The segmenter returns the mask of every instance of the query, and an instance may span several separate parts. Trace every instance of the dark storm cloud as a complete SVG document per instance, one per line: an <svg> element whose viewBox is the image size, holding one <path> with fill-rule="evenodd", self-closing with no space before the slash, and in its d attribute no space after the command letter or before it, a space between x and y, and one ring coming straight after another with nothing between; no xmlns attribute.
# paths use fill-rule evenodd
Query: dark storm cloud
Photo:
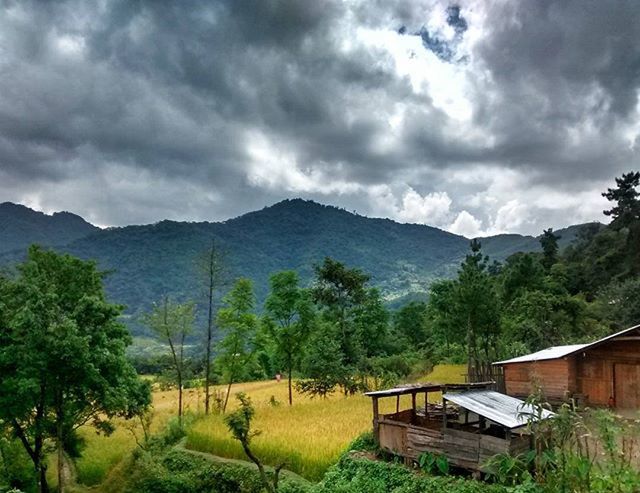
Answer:
<svg viewBox="0 0 640 493"><path fill-rule="evenodd" d="M485 230L499 223L498 207L513 200L501 180L515 173L524 192L534 185L552 190L589 189L638 164L637 138L637 103L640 74L640 11L633 2L477 2L449 3L442 1L228 1L209 2L5 2L0 17L0 200L22 201L49 209L71 209L101 224L144 222L162 219L219 219L236 215L286 197L301 195L367 213L431 222L407 209L415 200L401 203L406 192L427 210L449 207L444 192L452 196L452 209L439 212L442 227L464 208L485 221ZM409 49L402 43L410 37L423 44L419 63L404 71L397 57ZM463 80L466 94L436 92L435 88L450 74ZM460 123L449 112L469 109L469 121ZM556 218L543 212L532 230ZM583 217L563 211L565 221ZM408 26L405 36L397 34L399 26Z"/></svg>
<svg viewBox="0 0 640 493"><path fill-rule="evenodd" d="M476 54L491 74L493 87L487 93L492 100L485 99L479 91L476 117L478 125L488 125L498 138L494 151L498 161L540 168L554 168L552 175L581 173L576 179L609 178L613 172L638 165L638 151L630 146L621 129L638 119L638 93L640 81L640 10L636 2L567 1L561 2L496 2L486 15L492 31L477 45Z"/></svg>

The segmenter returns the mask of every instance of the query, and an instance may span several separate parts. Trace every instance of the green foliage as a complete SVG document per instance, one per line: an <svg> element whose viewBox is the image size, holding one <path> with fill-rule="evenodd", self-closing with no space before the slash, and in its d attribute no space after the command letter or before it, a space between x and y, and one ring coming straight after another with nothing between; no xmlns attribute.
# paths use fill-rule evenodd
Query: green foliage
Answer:
<svg viewBox="0 0 640 493"><path fill-rule="evenodd" d="M615 328L620 329L626 328L640 323L640 277L634 277L621 282L615 282L602 289L598 295L596 301L602 318L609 321Z"/></svg>
<svg viewBox="0 0 640 493"><path fill-rule="evenodd" d="M144 411L150 403L150 386L139 379L126 357L125 348L131 341L128 332L118 320L122 308L107 301L102 286L103 274L97 270L95 263L32 247L25 262L19 266L18 273L14 278L0 280L0 376L0 422L19 438L39 474L44 489L46 466L44 462L46 439L55 439L57 444L67 446L66 452L77 452L74 430L83 424L91 424L100 432L109 433L113 428L109 420L116 416L131 417Z"/></svg>
<svg viewBox="0 0 640 493"><path fill-rule="evenodd" d="M526 401L537 410L527 426L533 437L534 447L528 454L515 457L504 455L493 456L485 466L489 477L499 484L529 487L535 483L539 492L552 493L563 491L578 493L603 493L607 492L628 493L637 492L640 481L640 471L632 464L634 451L640 443L640 427L638 422L623 419L603 409L578 412L569 404L561 405L553 419L541 421L537 420L543 409L548 408L540 391L531 395Z"/></svg>
<svg viewBox="0 0 640 493"><path fill-rule="evenodd" d="M124 493L259 493L263 491L263 486L257 471L245 465L216 462L181 449L173 449L168 451L149 453L140 455L130 467L131 473ZM284 477L278 491L282 493L304 493L308 491L307 484Z"/></svg>
<svg viewBox="0 0 640 493"><path fill-rule="evenodd" d="M382 302L379 291L368 287L368 276L358 269L346 267L343 263L325 257L324 263L315 267L316 279L311 292L320 316L315 329L308 342L302 364L303 372L310 380L298 382L298 389L309 394L325 396L334 391L335 386L340 386L345 395L355 393L367 387L366 373L370 368L368 359L385 354L393 344L389 344L389 315Z"/></svg>
<svg viewBox="0 0 640 493"><path fill-rule="evenodd" d="M25 250L33 243L48 247L67 244L77 239L85 237L97 231L98 228L90 224L79 216L68 212L55 213L51 216L21 205L6 202L0 204L0 253L15 250Z"/></svg>
<svg viewBox="0 0 640 493"><path fill-rule="evenodd" d="M255 299L252 281L248 279L243 278L237 280L231 290L224 298L225 306L218 311L217 318L217 323L223 333L223 337L218 346L218 354L217 363L221 369L228 385L227 393L222 411L226 410L232 384L240 380L249 369L248 364L259 348L261 342L258 338L259 319L253 312L255 305Z"/></svg>
<svg viewBox="0 0 640 493"><path fill-rule="evenodd" d="M462 263L457 280L437 284L432 291L429 303L429 313L435 328L435 334L443 337L445 346L452 342L464 340L467 350L467 357L469 372L484 378L490 373L490 365L495 359L495 350L500 333L500 304L494 276L490 275L487 268L488 258L482 255L480 243L475 239L471 244L471 252Z"/></svg>
<svg viewBox="0 0 640 493"><path fill-rule="evenodd" d="M406 339L407 343L415 348L422 347L428 342L429 334L429 328L427 320L427 303L420 301L412 301L400 307L393 315L393 330L400 336Z"/></svg>
<svg viewBox="0 0 640 493"><path fill-rule="evenodd" d="M0 491L4 491L7 489L15 488L27 493L35 492L37 489L37 482L33 472L33 465L23 446L15 439L0 438Z"/></svg>
<svg viewBox="0 0 640 493"><path fill-rule="evenodd" d="M557 262L559 249L558 241L561 237L554 234L552 228L545 230L540 238L540 242L543 252L542 265L548 270Z"/></svg>
<svg viewBox="0 0 640 493"><path fill-rule="evenodd" d="M225 423L234 438L239 441L246 455L257 467L264 489L271 493L277 493L279 490L279 477L281 469L284 467L284 463L277 466L274 470L273 476L269 477L262 462L253 452L251 448L251 440L261 432L255 430L251 430L251 424L255 414L255 410L250 400L243 392L236 395L239 402L239 406L237 410L225 417Z"/></svg>
<svg viewBox="0 0 640 493"><path fill-rule="evenodd" d="M263 324L273 344L276 358L280 361L287 373L289 394L289 404L292 405L292 372L300 367L303 351L303 347L313 327L315 315L309 292L300 288L298 274L292 271L284 271L272 275L270 279L271 291L265 302L265 315Z"/></svg>
<svg viewBox="0 0 640 493"><path fill-rule="evenodd" d="M446 456L429 452L423 452L418 458L418 463L421 469L425 472L432 475L448 475L450 471L450 467L449 462Z"/></svg>
<svg viewBox="0 0 640 493"><path fill-rule="evenodd" d="M604 211L604 214L613 218L612 226L617 229L628 226L632 223L640 220L640 200L637 199L640 195L636 188L640 185L640 172L630 172L622 175L622 177L615 179L617 187L613 189L609 188L606 192L602 194L607 200L617 203L609 210Z"/></svg>
<svg viewBox="0 0 640 493"><path fill-rule="evenodd" d="M450 477L434 477L417 474L402 465L360 458L356 455L349 454L342 457L336 466L330 469L321 483L312 489L313 493L470 493L517 493L515 489L497 485L490 485L476 481Z"/></svg>
<svg viewBox="0 0 640 493"><path fill-rule="evenodd" d="M357 437L350 443L346 449L346 453L353 451L379 452L379 448L372 431L368 431L363 433Z"/></svg>

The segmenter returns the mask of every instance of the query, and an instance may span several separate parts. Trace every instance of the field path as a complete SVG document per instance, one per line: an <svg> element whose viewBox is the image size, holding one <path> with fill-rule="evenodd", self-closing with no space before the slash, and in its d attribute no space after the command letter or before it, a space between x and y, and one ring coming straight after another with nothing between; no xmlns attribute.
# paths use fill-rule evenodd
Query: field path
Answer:
<svg viewBox="0 0 640 493"><path fill-rule="evenodd" d="M183 438L179 443L174 446L174 448L190 454L196 456L202 457L212 462L227 464L234 464L253 469L257 471L257 466L252 462L239 459L234 459L222 457L213 454L191 450L186 447L186 438ZM283 468L280 474L280 478L284 477L307 485L312 484L311 482L299 475L293 472ZM266 471L273 472L274 468L271 466L265 464L264 466Z"/></svg>

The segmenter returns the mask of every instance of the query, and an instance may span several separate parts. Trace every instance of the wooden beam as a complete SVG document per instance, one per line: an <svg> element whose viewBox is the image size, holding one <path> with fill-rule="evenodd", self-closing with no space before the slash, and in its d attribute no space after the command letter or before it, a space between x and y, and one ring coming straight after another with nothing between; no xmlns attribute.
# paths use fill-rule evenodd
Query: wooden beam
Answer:
<svg viewBox="0 0 640 493"><path fill-rule="evenodd" d="M446 430L447 426L447 414L446 399L443 398L442 403L443 401L443 431Z"/></svg>
<svg viewBox="0 0 640 493"><path fill-rule="evenodd" d="M425 391L425 418L428 418L429 414L428 409L428 393L429 392Z"/></svg>
<svg viewBox="0 0 640 493"><path fill-rule="evenodd" d="M375 397L372 399L373 407L373 427L374 435L375 439L379 446L379 412L378 399L379 398Z"/></svg>

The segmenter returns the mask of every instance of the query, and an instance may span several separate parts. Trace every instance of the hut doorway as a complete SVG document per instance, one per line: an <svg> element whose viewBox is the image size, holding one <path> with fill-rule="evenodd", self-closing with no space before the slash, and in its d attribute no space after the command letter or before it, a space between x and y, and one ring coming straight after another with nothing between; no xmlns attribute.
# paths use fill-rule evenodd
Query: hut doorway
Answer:
<svg viewBox="0 0 640 493"><path fill-rule="evenodd" d="M617 407L622 409L637 408L640 406L640 366L632 364L614 364L614 382L615 402Z"/></svg>

